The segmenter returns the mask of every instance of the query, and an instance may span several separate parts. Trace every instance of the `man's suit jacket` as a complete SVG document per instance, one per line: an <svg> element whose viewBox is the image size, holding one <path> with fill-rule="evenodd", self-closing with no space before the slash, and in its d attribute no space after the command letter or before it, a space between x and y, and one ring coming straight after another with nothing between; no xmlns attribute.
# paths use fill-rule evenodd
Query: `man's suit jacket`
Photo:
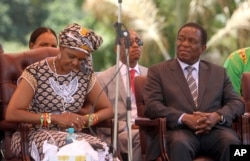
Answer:
<svg viewBox="0 0 250 161"><path fill-rule="evenodd" d="M112 66L106 70L97 74L97 78L104 89L104 91L107 95L113 106L113 108L115 108L115 104L116 92L115 93L116 87L116 80L115 76L116 70L116 66ZM127 112L126 107L126 90L123 83L120 72L118 74L119 85L118 89L119 91L118 108L117 110L119 122L119 130L117 131L123 131L126 126L126 116ZM139 65L139 68L141 75L147 75L147 71L148 69L146 67ZM107 85L112 78L113 78L109 85Z"/></svg>
<svg viewBox="0 0 250 161"><path fill-rule="evenodd" d="M173 59L151 66L148 71L147 84L146 82L145 89L144 97L145 103L145 116L151 118L166 117L167 121L167 126L169 130L178 129L182 127L179 123L178 125L178 120L183 113L188 113L190 114L194 112L195 103L194 102L187 83L186 79L177 59ZM240 98L234 91L231 83L228 77L224 68L214 64L201 60L199 66L199 71L198 75L199 79L198 88L198 111L205 112L217 112L223 115L226 121L222 128L231 126L232 122L236 116L241 116L244 112L244 105ZM155 144L150 148L153 149L153 146L158 146Z"/></svg>

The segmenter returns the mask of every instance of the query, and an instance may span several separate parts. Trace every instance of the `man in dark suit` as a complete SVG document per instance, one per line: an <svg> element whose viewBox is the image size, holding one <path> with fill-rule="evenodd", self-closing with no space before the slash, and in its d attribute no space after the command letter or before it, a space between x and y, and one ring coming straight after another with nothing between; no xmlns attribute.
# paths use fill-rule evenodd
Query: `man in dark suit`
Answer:
<svg viewBox="0 0 250 161"><path fill-rule="evenodd" d="M171 161L192 161L198 155L205 154L217 161L229 161L229 144L241 144L239 137L231 127L233 120L244 113L244 105L239 96L234 91L231 83L224 68L206 61L200 60L200 56L206 49L207 34L205 30L199 25L195 23L188 23L181 27L178 32L176 44L176 50L177 58L172 60L168 60L149 67L144 98L146 107L144 115L149 118L166 117L167 121L167 139L168 154ZM148 160L154 160L159 154L159 150L153 148L158 146L154 143L151 147L149 153ZM188 76L187 66L192 66L191 75L193 80L191 89L189 86L190 76Z"/></svg>

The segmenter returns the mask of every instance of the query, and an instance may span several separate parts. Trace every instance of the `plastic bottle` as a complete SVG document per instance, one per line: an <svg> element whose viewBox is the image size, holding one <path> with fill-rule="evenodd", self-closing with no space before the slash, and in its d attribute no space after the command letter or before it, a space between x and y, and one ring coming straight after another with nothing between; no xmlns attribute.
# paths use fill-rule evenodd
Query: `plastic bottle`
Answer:
<svg viewBox="0 0 250 161"><path fill-rule="evenodd" d="M76 139L76 136L74 132L74 128L69 128L67 129L68 133L66 137L66 144L69 144L73 142L73 139Z"/></svg>

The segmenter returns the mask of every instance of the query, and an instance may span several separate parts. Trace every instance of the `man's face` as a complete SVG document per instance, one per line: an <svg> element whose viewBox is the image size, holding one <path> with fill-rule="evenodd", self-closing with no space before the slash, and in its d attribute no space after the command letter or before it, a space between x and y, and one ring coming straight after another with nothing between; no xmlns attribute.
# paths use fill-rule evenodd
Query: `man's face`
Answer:
<svg viewBox="0 0 250 161"><path fill-rule="evenodd" d="M130 38L129 55L129 59L130 67L134 67L137 63L140 58L140 57L142 53L142 45L141 45L137 43L141 41L141 38L140 40L139 36L135 31L131 30L129 30L129 36L130 34L129 40ZM125 53L126 55L125 50L125 38L122 38L121 43L121 49L120 56L121 54L120 60L125 64L126 62L126 58L127 60Z"/></svg>
<svg viewBox="0 0 250 161"><path fill-rule="evenodd" d="M184 27L179 33L177 38L176 45L176 50L177 56L181 61L190 65L191 65L198 61L201 54L205 51L206 47L206 45L202 45L201 40L201 34L200 30L197 29L192 27Z"/></svg>

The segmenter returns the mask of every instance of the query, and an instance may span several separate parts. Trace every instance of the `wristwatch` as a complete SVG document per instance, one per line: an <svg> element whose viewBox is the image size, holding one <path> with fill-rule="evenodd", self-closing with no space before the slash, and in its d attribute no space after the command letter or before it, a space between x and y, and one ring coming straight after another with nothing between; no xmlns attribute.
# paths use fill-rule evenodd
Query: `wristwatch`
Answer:
<svg viewBox="0 0 250 161"><path fill-rule="evenodd" d="M220 115L220 119L219 124L224 124L225 122L224 116L222 114L218 113Z"/></svg>
<svg viewBox="0 0 250 161"><path fill-rule="evenodd" d="M224 117L221 113L220 118L220 122L224 122Z"/></svg>

